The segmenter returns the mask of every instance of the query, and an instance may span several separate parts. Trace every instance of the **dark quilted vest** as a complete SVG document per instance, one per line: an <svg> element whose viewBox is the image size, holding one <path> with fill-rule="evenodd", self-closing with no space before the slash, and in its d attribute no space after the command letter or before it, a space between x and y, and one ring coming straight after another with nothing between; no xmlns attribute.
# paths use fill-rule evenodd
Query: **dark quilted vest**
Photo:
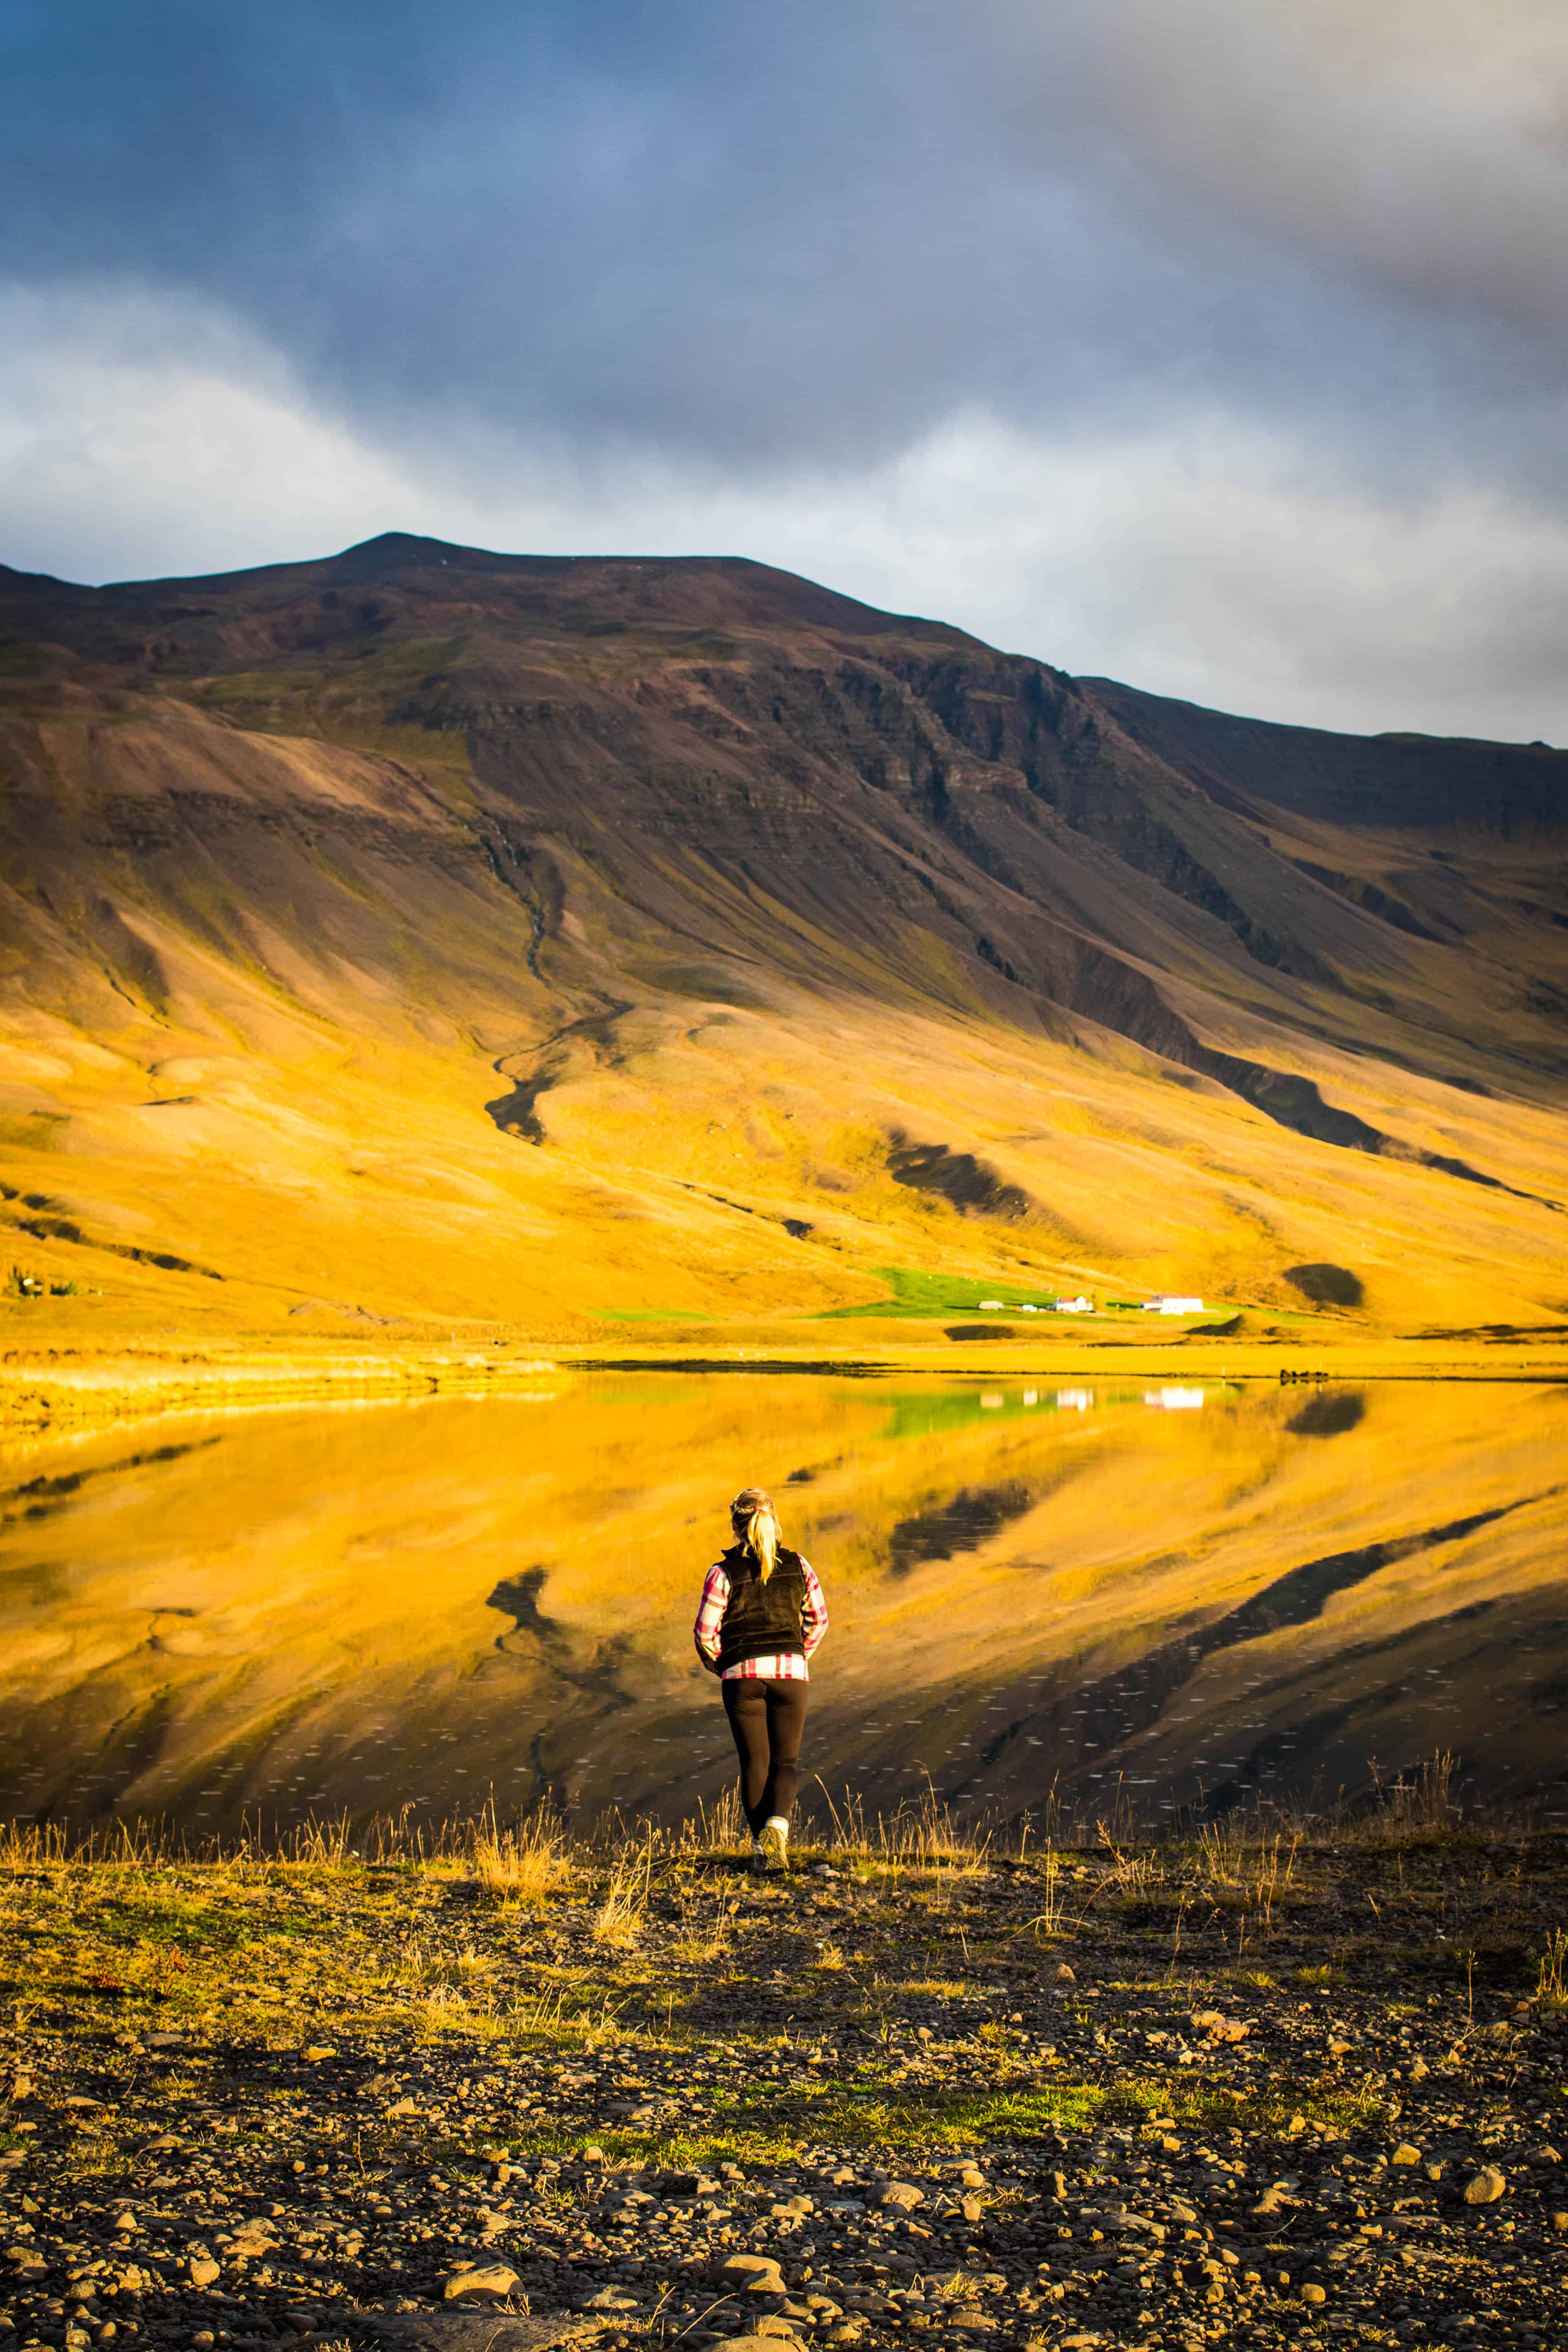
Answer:
<svg viewBox="0 0 1568 2352"><path fill-rule="evenodd" d="M721 1630L720 1672L754 1657L789 1654L804 1656L802 1611L805 1597L805 1579L799 1554L781 1547L773 1575L763 1584L751 1554L739 1545L728 1549L721 1557L731 1582L730 1597Z"/></svg>

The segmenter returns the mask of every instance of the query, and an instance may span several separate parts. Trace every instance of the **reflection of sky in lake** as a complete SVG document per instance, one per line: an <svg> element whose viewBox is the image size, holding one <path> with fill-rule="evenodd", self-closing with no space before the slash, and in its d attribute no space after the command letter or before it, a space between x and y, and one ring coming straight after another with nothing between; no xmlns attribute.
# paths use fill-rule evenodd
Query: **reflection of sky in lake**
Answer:
<svg viewBox="0 0 1568 2352"><path fill-rule="evenodd" d="M138 1809L217 1829L249 1807L285 1821L330 1809L444 1811L537 1799L681 1813L724 1785L731 1754L714 1689L692 1659L689 1631L702 1572L724 1538L724 1498L759 1478L826 1581L834 1627L815 1672L807 1770L895 1804L931 1779L945 1795L1012 1811L1058 1794L1089 1801L1119 1780L1151 1811L1207 1796L1225 1803L1360 1787L1447 1746L1482 1790L1556 1786L1568 1686L1562 1474L1568 1402L1561 1391L1510 1388L1506 1413L1478 1412L1474 1386L1323 1387L851 1380L651 1372L542 1387L533 1396L221 1417L45 1443L12 1455L0 1498L0 1810L32 1815Z"/></svg>

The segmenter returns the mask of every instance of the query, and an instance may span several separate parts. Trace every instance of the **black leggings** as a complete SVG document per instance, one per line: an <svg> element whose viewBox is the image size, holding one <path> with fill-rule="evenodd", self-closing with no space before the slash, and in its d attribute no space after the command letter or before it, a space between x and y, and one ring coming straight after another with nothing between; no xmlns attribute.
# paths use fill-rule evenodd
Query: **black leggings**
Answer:
<svg viewBox="0 0 1568 2352"><path fill-rule="evenodd" d="M806 1710L808 1685L805 1681L736 1676L721 1682L723 1701L740 1761L742 1802L753 1838L774 1815L788 1819L798 1784L798 1759Z"/></svg>

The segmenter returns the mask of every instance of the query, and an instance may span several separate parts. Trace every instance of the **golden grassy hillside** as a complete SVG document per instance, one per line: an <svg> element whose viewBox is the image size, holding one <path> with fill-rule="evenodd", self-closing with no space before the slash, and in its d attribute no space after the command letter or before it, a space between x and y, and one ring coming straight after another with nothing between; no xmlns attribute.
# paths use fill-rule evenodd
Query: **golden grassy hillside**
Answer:
<svg viewBox="0 0 1568 2352"><path fill-rule="evenodd" d="M515 560L393 538L317 565L98 592L0 572L0 1254L45 1294L5 1297L0 1328L13 1359L135 1343L510 1339L577 1349L657 1340L852 1352L941 1339L980 1301L1194 1291L1245 1341L1562 1337L1568 993L1568 758L1532 748L1369 742L1228 722L994 653L953 631L879 614L756 565Z"/></svg>

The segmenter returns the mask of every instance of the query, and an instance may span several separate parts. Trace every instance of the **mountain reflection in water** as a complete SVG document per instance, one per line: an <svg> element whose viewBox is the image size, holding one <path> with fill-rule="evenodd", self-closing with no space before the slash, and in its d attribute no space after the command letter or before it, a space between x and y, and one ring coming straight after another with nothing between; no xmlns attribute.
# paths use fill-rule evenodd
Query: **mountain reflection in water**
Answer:
<svg viewBox="0 0 1568 2352"><path fill-rule="evenodd" d="M755 1479L778 1496L785 1530L823 1574L834 1622L815 1675L806 1769L887 1811L932 1780L941 1795L1013 1815L1050 1797L1089 1811L1121 1787L1139 1810L1335 1795L1451 1749L1468 1801L1530 1794L1563 1807L1568 1599L1564 1587L1568 1396L1561 1389L1408 1383L1299 1391L1195 1385L1129 1390L647 1373L570 1382L540 1396L290 1411L11 1446L0 1466L0 1812L84 1823L109 1813L160 1815L199 1832L416 1806L421 1818L537 1801L679 1816L725 1786L732 1759L715 1687L694 1661L689 1632L702 1574L726 1536L725 1498Z"/></svg>

